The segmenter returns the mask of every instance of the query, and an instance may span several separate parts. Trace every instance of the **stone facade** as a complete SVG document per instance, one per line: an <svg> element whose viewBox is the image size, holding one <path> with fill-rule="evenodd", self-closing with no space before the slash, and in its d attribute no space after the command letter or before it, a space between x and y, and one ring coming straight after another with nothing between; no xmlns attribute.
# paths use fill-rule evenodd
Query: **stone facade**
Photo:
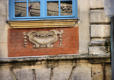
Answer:
<svg viewBox="0 0 114 80"><path fill-rule="evenodd" d="M8 0L1 0L0 3L0 29L0 58L0 80L111 80L111 74L110 55L110 20L104 13L104 11L103 0L78 0L78 13L79 19L80 19L78 24L79 26L79 54L69 55L57 55L47 56L27 57L22 57L12 58L8 58L8 29L11 28L7 22L8 22Z"/></svg>
<svg viewBox="0 0 114 80"><path fill-rule="evenodd" d="M39 57L33 58L23 58L25 59L18 58L18 61L17 58L13 59L9 59L5 60L2 59L0 70L0 72L1 80L105 80L111 80L111 74L110 61L108 56L106 57L102 57L104 56L97 57L98 58L97 60L95 56L93 57L92 55L91 57L83 55L77 55L77 57L73 55L68 57L67 58L62 56L57 57L51 56L47 58L42 57L38 58ZM102 58L104 58L105 59L100 59Z"/></svg>

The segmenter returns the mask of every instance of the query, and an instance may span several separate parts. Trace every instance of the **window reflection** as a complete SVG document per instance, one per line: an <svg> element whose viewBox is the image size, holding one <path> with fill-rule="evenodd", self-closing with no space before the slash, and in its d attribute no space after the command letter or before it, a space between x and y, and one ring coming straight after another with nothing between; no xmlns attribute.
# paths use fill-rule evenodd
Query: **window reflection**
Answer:
<svg viewBox="0 0 114 80"><path fill-rule="evenodd" d="M68 0L70 1L61 1L61 15L72 15L72 0Z"/></svg>
<svg viewBox="0 0 114 80"><path fill-rule="evenodd" d="M59 12L58 1L48 1L47 4L47 16L58 16Z"/></svg>
<svg viewBox="0 0 114 80"><path fill-rule="evenodd" d="M40 2L30 2L29 5L29 16L40 16Z"/></svg>
<svg viewBox="0 0 114 80"><path fill-rule="evenodd" d="M15 3L15 17L25 17L26 15L26 3L22 2L24 3L19 2L17 3Z"/></svg>

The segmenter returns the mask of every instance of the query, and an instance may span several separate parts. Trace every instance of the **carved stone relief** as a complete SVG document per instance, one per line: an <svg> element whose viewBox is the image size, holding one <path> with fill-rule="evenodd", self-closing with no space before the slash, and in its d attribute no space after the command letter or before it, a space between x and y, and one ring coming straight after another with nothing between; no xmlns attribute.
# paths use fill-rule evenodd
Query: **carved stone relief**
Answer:
<svg viewBox="0 0 114 80"><path fill-rule="evenodd" d="M32 43L34 48L45 48L54 47L54 45L53 44L57 42L59 39L59 45L62 46L62 38L63 30L57 31L59 30L51 30L49 31L33 31L26 33L24 33L24 44L25 48L27 45L27 41L28 41Z"/></svg>

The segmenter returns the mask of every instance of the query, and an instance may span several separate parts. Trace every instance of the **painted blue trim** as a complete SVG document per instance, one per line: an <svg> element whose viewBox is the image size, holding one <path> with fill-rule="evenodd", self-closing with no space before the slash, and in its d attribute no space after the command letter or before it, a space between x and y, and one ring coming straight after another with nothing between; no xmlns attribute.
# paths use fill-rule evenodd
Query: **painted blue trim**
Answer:
<svg viewBox="0 0 114 80"><path fill-rule="evenodd" d="M40 0L29 0L29 2L40 2ZM17 2L27 2L27 0L23 1L14 1Z"/></svg>
<svg viewBox="0 0 114 80"><path fill-rule="evenodd" d="M9 19L12 19L12 14L11 16L12 12L13 11L10 11L12 8L11 9L12 5L11 7L12 3L11 1L13 0L9 0L9 15Z"/></svg>
<svg viewBox="0 0 114 80"><path fill-rule="evenodd" d="M13 19L15 16L15 0L12 0L12 4L11 8L12 6L11 12L12 10L12 15L11 13Z"/></svg>
<svg viewBox="0 0 114 80"><path fill-rule="evenodd" d="M29 7L28 9L29 5L29 1L27 0L25 1L27 1L26 4L26 15L28 18L29 14Z"/></svg>
<svg viewBox="0 0 114 80"><path fill-rule="evenodd" d="M56 18L69 17L76 17L71 15L70 15L67 15L63 16L47 16L43 17L39 16L35 16L23 17L15 17L16 19L23 18L21 19L28 18Z"/></svg>
<svg viewBox="0 0 114 80"><path fill-rule="evenodd" d="M40 0L36 1L28 1L31 2L40 2Z"/></svg>
<svg viewBox="0 0 114 80"><path fill-rule="evenodd" d="M15 1L19 1L21 0L17 0ZM27 0L23 0L21 1L25 1Z"/></svg>
<svg viewBox="0 0 114 80"><path fill-rule="evenodd" d="M78 17L78 0L73 0L74 3L73 6L74 11L73 9L74 13L73 11L74 14L73 15L77 17Z"/></svg>
<svg viewBox="0 0 114 80"><path fill-rule="evenodd" d="M75 15L75 6L74 8L75 4L75 2L76 1L72 0L72 15L76 16Z"/></svg>
<svg viewBox="0 0 114 80"><path fill-rule="evenodd" d="M34 18L30 19L31 18L27 19L15 19L15 18L9 21L30 21L43 20L55 20L64 19L62 20L67 19L78 19L78 17L74 17L66 18L56 18L52 17L54 18L38 18L32 19Z"/></svg>
<svg viewBox="0 0 114 80"><path fill-rule="evenodd" d="M59 8L59 18L61 15L61 0L59 0L59 6L58 4Z"/></svg>
<svg viewBox="0 0 114 80"><path fill-rule="evenodd" d="M43 0L43 7L42 5L43 9L43 17L47 16L47 1L45 0ZM44 7L44 5L45 5L45 6Z"/></svg>
<svg viewBox="0 0 114 80"><path fill-rule="evenodd" d="M57 0L46 0L49 1L59 1ZM59 0L62 1L72 1L70 0Z"/></svg>
<svg viewBox="0 0 114 80"><path fill-rule="evenodd" d="M45 2L45 15L47 18L47 0L45 0L46 4Z"/></svg>
<svg viewBox="0 0 114 80"><path fill-rule="evenodd" d="M39 2L41 0L29 0L29 2Z"/></svg>
<svg viewBox="0 0 114 80"><path fill-rule="evenodd" d="M21 1L9 0L9 20L13 21L16 20L18 21L19 20L23 21L28 20L41 20L50 19L48 20L53 19L78 19L78 6L77 8L78 4L77 6L77 0L72 0L72 10L72 15L64 15L66 16L61 15L61 2L60 1L71 1L71 0L31 0L30 2L40 2L40 16L29 16L29 11L28 7L29 5L29 0L23 1ZM47 1L59 1L59 10L59 15L57 16L47 16ZM15 2L26 2L27 3L26 6L27 4L26 12L27 10L26 15L28 16L22 17L15 17Z"/></svg>
<svg viewBox="0 0 114 80"><path fill-rule="evenodd" d="M26 0L21 1L19 0L15 0L17 1L13 0L16 2L26 2Z"/></svg>
<svg viewBox="0 0 114 80"><path fill-rule="evenodd" d="M41 0L40 3L40 16L42 17L46 16L45 11L45 6L43 5L46 5L46 1L45 0Z"/></svg>

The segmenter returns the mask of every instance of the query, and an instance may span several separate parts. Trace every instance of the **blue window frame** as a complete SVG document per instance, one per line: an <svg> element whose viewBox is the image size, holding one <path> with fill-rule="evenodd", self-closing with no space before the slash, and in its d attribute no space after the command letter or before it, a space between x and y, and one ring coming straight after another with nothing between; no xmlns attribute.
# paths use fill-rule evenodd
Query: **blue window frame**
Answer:
<svg viewBox="0 0 114 80"><path fill-rule="evenodd" d="M9 0L9 20L37 20L52 19L77 19L77 0Z"/></svg>

